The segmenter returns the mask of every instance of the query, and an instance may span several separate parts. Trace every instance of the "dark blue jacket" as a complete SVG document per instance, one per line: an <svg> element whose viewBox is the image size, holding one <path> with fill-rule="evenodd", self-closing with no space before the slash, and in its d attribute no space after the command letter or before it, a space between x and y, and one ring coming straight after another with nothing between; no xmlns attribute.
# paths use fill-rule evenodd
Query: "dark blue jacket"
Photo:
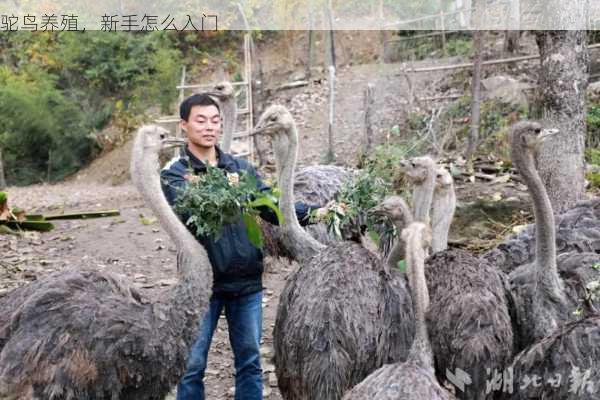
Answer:
<svg viewBox="0 0 600 400"><path fill-rule="evenodd" d="M239 296L256 292L262 290L263 255L261 250L253 246L249 240L244 223L241 219L236 223L224 225L221 237L216 241L211 237L203 236L196 236L200 243L205 247L213 269L213 293L228 296ZM185 176L191 170L196 174L206 172L206 165L192 154L186 146L185 156L173 159L161 170L161 182L163 191L170 205L174 205L178 193L187 183ZM223 169L229 173L246 171L256 176L258 188L262 191L271 189L263 183L252 165L246 161L223 152L217 146L218 168ZM305 226L308 222L308 215L310 210L319 206L309 206L302 203L296 203L296 213L301 224ZM277 218L269 208L265 207L260 209L261 218L273 224L277 224ZM179 215L183 222L187 221L187 216ZM195 234L195 230L188 226L189 230Z"/></svg>

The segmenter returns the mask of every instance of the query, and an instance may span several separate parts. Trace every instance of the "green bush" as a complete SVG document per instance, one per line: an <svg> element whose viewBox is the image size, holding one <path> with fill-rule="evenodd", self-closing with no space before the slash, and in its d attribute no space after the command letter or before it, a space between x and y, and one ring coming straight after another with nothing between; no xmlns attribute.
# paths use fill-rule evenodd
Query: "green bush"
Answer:
<svg viewBox="0 0 600 400"><path fill-rule="evenodd" d="M93 155L96 147L94 138L89 135L89 128L85 124L85 118L78 104L66 97L55 86L57 78L34 67L22 74L16 74L3 66L0 70L0 144L4 150L6 176L9 184L24 185L49 179L54 180L60 179L75 171Z"/></svg>
<svg viewBox="0 0 600 400"><path fill-rule="evenodd" d="M586 147L591 148L596 148L600 147L600 104L592 104L587 108L587 113L586 120L587 124Z"/></svg>

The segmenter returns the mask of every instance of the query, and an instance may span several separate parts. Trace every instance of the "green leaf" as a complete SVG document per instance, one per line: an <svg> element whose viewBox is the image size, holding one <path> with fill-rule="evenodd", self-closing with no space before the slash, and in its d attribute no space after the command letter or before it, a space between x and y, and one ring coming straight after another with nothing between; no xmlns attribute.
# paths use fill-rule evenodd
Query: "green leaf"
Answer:
<svg viewBox="0 0 600 400"><path fill-rule="evenodd" d="M245 224L250 242L257 248L263 248L263 242L261 230L259 225L254 216L248 213L243 213L243 220Z"/></svg>
<svg viewBox="0 0 600 400"><path fill-rule="evenodd" d="M596 270L600 270L600 263L597 263L593 265L592 268Z"/></svg>
<svg viewBox="0 0 600 400"><path fill-rule="evenodd" d="M398 270L401 272L405 273L407 271L407 267L406 260L399 260L397 264Z"/></svg>
<svg viewBox="0 0 600 400"><path fill-rule="evenodd" d="M367 230L367 234L370 239L378 246L379 246L380 241L381 237L380 234L375 231L371 230Z"/></svg>
<svg viewBox="0 0 600 400"><path fill-rule="evenodd" d="M5 203L7 200L7 196L6 192L0 191L0 205Z"/></svg>
<svg viewBox="0 0 600 400"><path fill-rule="evenodd" d="M260 197L248 203L248 207L253 208L257 208L261 206L265 206L271 209L276 214L278 221L279 225L282 225L284 221L284 217L279 208L270 198L265 196L266 197Z"/></svg>

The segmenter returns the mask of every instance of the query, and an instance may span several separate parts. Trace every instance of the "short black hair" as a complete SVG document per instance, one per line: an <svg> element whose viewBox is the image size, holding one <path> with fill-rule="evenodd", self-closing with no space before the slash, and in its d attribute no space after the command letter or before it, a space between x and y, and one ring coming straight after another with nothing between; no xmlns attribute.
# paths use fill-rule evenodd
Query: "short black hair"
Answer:
<svg viewBox="0 0 600 400"><path fill-rule="evenodd" d="M182 120L188 121L189 117L192 107L197 105L204 106L214 105L218 109L220 114L220 109L217 101L216 101L211 97L207 94L203 93L198 93L188 97L181 103L180 108L180 116Z"/></svg>

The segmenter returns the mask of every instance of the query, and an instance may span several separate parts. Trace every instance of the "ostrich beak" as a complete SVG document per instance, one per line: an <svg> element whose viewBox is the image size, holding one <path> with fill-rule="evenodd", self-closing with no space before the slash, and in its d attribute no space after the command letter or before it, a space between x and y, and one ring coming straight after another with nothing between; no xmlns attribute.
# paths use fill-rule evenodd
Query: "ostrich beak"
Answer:
<svg viewBox="0 0 600 400"><path fill-rule="evenodd" d="M168 136L170 137L165 137L161 142L164 149L166 149L181 146L187 144L187 139L183 138L173 137L175 136Z"/></svg>
<svg viewBox="0 0 600 400"><path fill-rule="evenodd" d="M379 216L384 216L385 214L383 207L380 203L379 205L377 205L368 210L367 213L372 215Z"/></svg>
<svg viewBox="0 0 600 400"><path fill-rule="evenodd" d="M253 136L261 133L265 131L265 127L260 126L256 126L250 133L251 136Z"/></svg>
<svg viewBox="0 0 600 400"><path fill-rule="evenodd" d="M542 142L548 139L549 138L554 136L559 133L559 130L557 129L543 129L539 136L539 140Z"/></svg>

